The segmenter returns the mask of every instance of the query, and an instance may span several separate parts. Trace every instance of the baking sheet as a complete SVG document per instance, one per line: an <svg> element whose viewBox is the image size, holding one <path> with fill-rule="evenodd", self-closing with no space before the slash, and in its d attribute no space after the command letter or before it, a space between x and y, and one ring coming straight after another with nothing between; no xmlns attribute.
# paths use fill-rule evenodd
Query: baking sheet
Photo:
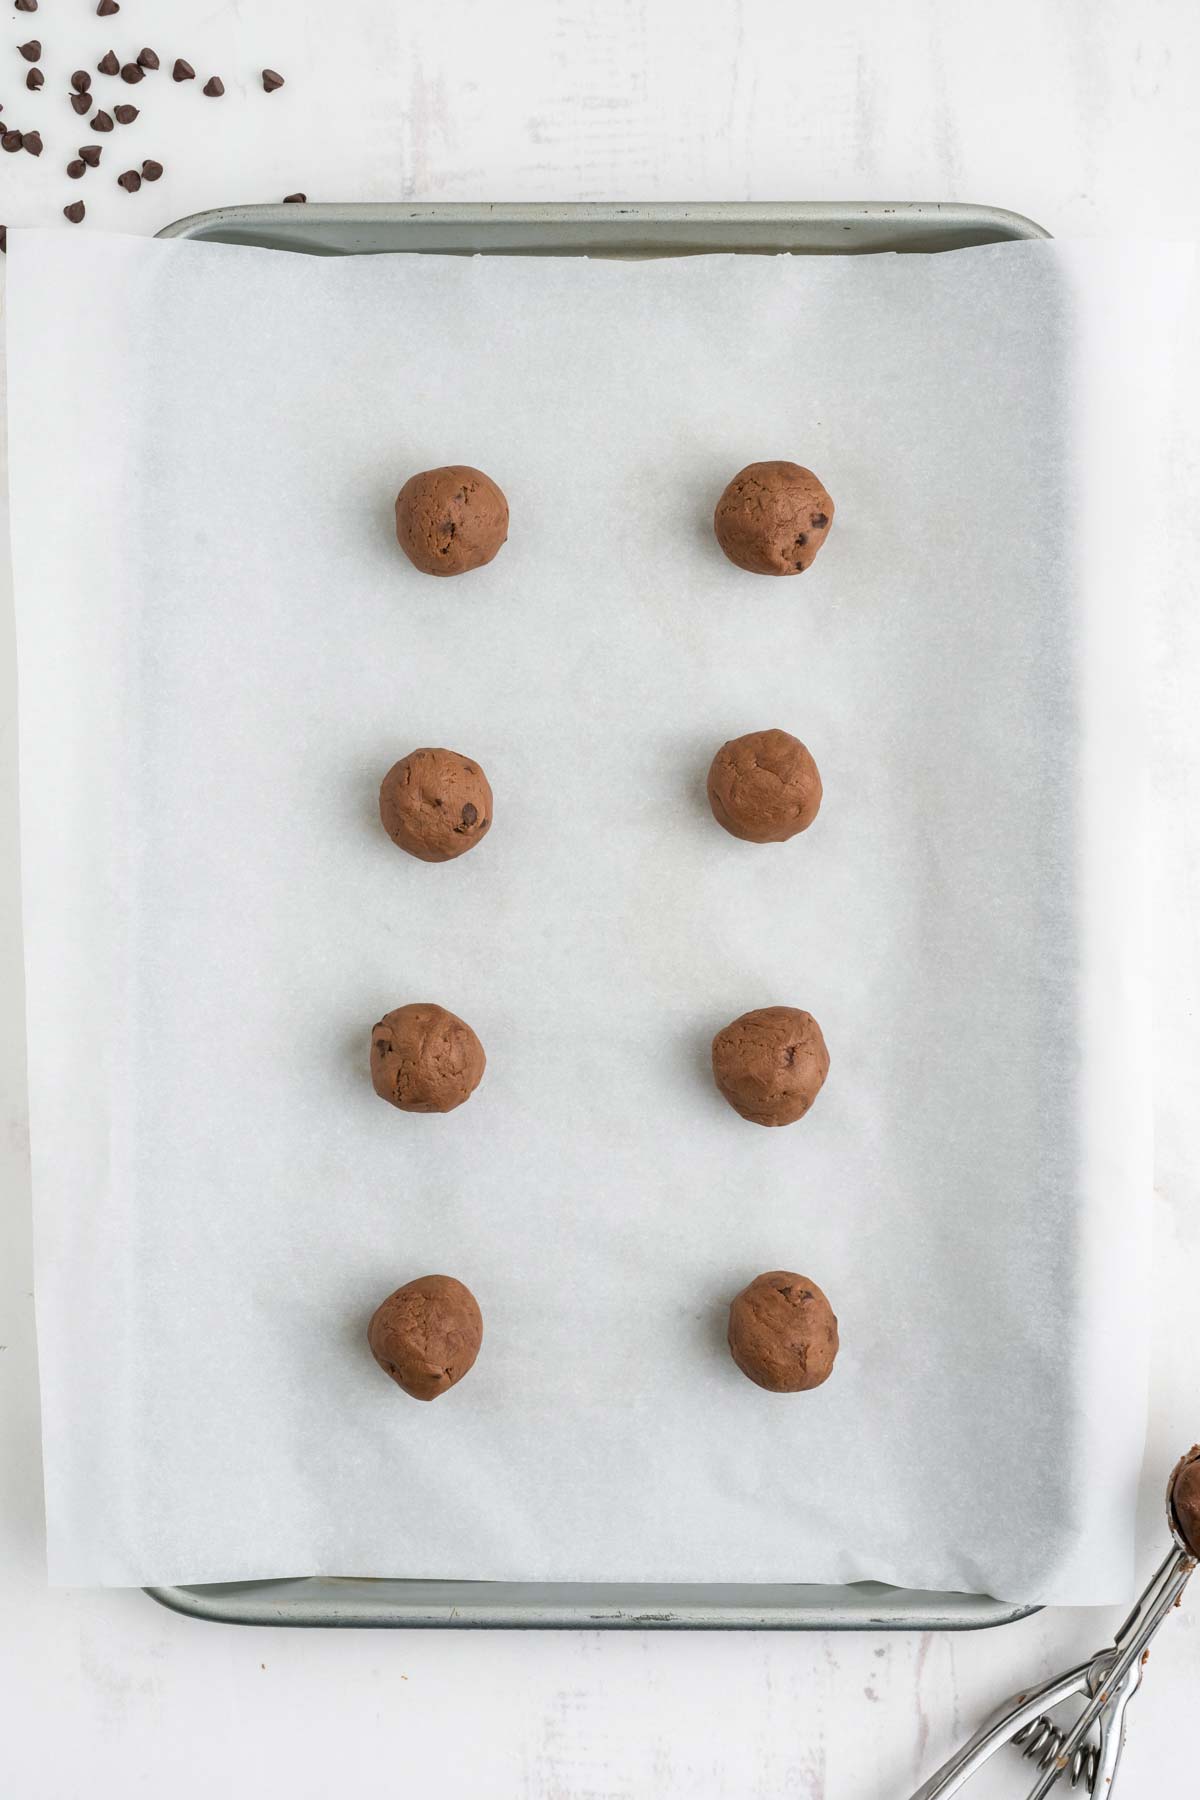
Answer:
<svg viewBox="0 0 1200 1800"><path fill-rule="evenodd" d="M1027 1600L1104 1601L1125 1593L1143 1417L1146 1193L1145 988L1137 925L1140 764L1130 599L1153 570L1160 325L1184 278L1184 255L1033 244L906 259L718 258L639 264L419 257L314 261L251 250L28 232L10 238L9 363L38 1301L52 1579L162 1584L313 1572L538 1579L891 1581ZM704 1067L712 1030L745 1007L781 1000L812 1009L830 1041L832 1075L808 1120L779 1133L746 1126L714 1095ZM719 557L708 524L715 493L744 461L790 454L819 470L840 508L826 550L801 581L756 581ZM724 1305L750 1275L784 1265L819 1280L840 1314L843 1348L833 1380L810 1396L770 1397L743 1381L722 1349ZM401 1280L435 1268L460 1275L481 1299L486 1343L472 1377L433 1408L412 1404L373 1368L362 1337L371 1306ZM390 499L407 471L454 459L486 467L510 497L512 540L489 571L439 584L411 572L390 540ZM379 774L405 749L434 741L478 756L496 788L496 826L470 858L434 869L399 856L373 816ZM818 824L782 850L738 845L706 815L703 773L723 738L772 723L805 737L826 782ZM409 998L436 998L472 1021L490 1055L480 1092L448 1119L402 1117L373 1097L365 1064L370 1023Z"/></svg>

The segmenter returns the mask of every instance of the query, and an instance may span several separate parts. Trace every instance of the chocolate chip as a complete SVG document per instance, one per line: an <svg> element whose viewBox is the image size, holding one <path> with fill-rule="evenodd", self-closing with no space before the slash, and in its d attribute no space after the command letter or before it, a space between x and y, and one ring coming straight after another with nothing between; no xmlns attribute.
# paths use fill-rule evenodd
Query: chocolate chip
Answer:
<svg viewBox="0 0 1200 1800"><path fill-rule="evenodd" d="M122 104L114 107L114 115L117 121L124 125L133 123L139 115L139 109L130 104Z"/></svg>
<svg viewBox="0 0 1200 1800"><path fill-rule="evenodd" d="M141 172L143 180L150 182L159 180L163 173L163 165L154 159L148 159L143 162Z"/></svg>
<svg viewBox="0 0 1200 1800"><path fill-rule="evenodd" d="M79 179L85 174L87 166L82 159L77 158L69 162L66 166L66 172L71 179Z"/></svg>
<svg viewBox="0 0 1200 1800"><path fill-rule="evenodd" d="M474 825L478 817L478 812L474 805L470 803L463 804L461 815L462 822L465 827L470 827Z"/></svg>
<svg viewBox="0 0 1200 1800"><path fill-rule="evenodd" d="M38 9L38 0L14 0L14 8L17 12L28 13L35 13Z"/></svg>
<svg viewBox="0 0 1200 1800"><path fill-rule="evenodd" d="M101 160L102 147L97 145L85 145L80 147L79 155L87 167L96 168Z"/></svg>
<svg viewBox="0 0 1200 1800"><path fill-rule="evenodd" d="M6 131L0 138L0 146L4 151L12 153L20 150L23 145L23 135L18 131Z"/></svg>
<svg viewBox="0 0 1200 1800"><path fill-rule="evenodd" d="M27 62L36 63L41 59L42 47L39 40L33 39L18 47L18 52Z"/></svg>
<svg viewBox="0 0 1200 1800"><path fill-rule="evenodd" d="M284 197L284 203L307 203L307 197L304 192L295 192Z"/></svg>
<svg viewBox="0 0 1200 1800"><path fill-rule="evenodd" d="M74 71L70 78L70 85L78 94L84 94L91 86L91 75L86 71L81 69Z"/></svg>
<svg viewBox="0 0 1200 1800"><path fill-rule="evenodd" d="M97 71L107 76L116 75L120 69L120 63L115 53L110 49L100 60L97 65Z"/></svg>
<svg viewBox="0 0 1200 1800"><path fill-rule="evenodd" d="M73 110L80 116L90 111L94 101L93 96L86 92L76 92L69 96Z"/></svg>
<svg viewBox="0 0 1200 1800"><path fill-rule="evenodd" d="M113 119L107 112L100 110L95 115L90 122L91 129L98 133L108 133L114 129Z"/></svg>
<svg viewBox="0 0 1200 1800"><path fill-rule="evenodd" d="M99 0L96 10L99 17L108 17L117 14L120 10L118 0Z"/></svg>
<svg viewBox="0 0 1200 1800"><path fill-rule="evenodd" d="M36 157L41 156L43 149L43 142L40 134L37 130L23 133L23 147L27 152Z"/></svg>
<svg viewBox="0 0 1200 1800"><path fill-rule="evenodd" d="M172 77L174 81L179 82L195 78L195 70L188 62L181 58L175 61L172 71Z"/></svg>
<svg viewBox="0 0 1200 1800"><path fill-rule="evenodd" d="M145 71L137 62L131 62L122 66L120 70L121 78L128 84L135 84L141 82L144 78Z"/></svg>
<svg viewBox="0 0 1200 1800"><path fill-rule="evenodd" d="M283 76L271 69L265 68L261 71L262 86L265 92L269 93L282 87L285 83Z"/></svg>
<svg viewBox="0 0 1200 1800"><path fill-rule="evenodd" d="M37 68L32 68L28 73L26 79L26 86L31 91L39 91L44 85L45 78L43 72Z"/></svg>
<svg viewBox="0 0 1200 1800"><path fill-rule="evenodd" d="M824 529L828 524L828 516L821 511L811 516L810 520L810 524L813 529Z"/></svg>
<svg viewBox="0 0 1200 1800"><path fill-rule="evenodd" d="M801 533L795 538L795 548L799 549L804 547L807 542L807 534Z"/></svg>
<svg viewBox="0 0 1200 1800"><path fill-rule="evenodd" d="M82 221L85 215L85 205L81 200L67 205L63 209L64 216L72 223L78 223Z"/></svg>
<svg viewBox="0 0 1200 1800"><path fill-rule="evenodd" d="M212 76L202 89L203 94L210 97L221 97L225 91L222 81L218 77Z"/></svg>
<svg viewBox="0 0 1200 1800"><path fill-rule="evenodd" d="M126 170L117 179L117 184L130 194L139 190L142 183L140 174L134 170Z"/></svg>
<svg viewBox="0 0 1200 1800"><path fill-rule="evenodd" d="M7 245L7 227L0 224L0 253L6 253Z"/></svg>
<svg viewBox="0 0 1200 1800"><path fill-rule="evenodd" d="M160 66L160 60L156 52L150 48L143 48L138 55L136 61L145 71L157 71Z"/></svg>

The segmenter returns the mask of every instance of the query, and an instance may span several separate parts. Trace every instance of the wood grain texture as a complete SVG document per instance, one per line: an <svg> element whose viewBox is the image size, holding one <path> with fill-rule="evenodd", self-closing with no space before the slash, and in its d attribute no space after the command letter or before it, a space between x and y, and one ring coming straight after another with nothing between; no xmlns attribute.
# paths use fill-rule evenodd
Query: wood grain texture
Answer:
<svg viewBox="0 0 1200 1800"><path fill-rule="evenodd" d="M1190 0L1015 0L1001 11L944 0L849 0L833 10L798 0L453 0L434 8L367 0L343 9L309 0L174 0L169 28L138 0L124 0L120 26L226 82L219 108L159 75L140 85L136 153L163 161L169 175L134 198L89 175L87 228L145 231L215 203L276 199L301 188L313 199L943 198L990 201L1028 213L1058 234L1200 235L1200 14ZM51 1592L44 1587L20 1014L11 604L0 602L0 1566L0 1642L8 1728L0 1745L0 1790L31 1800L283 1795L312 1800L404 1776L445 1796L523 1796L525 1800L894 1799L907 1793L1007 1693L1089 1652L1118 1621L1114 1614L1056 1611L992 1634L965 1637L336 1634L237 1631L193 1624L156 1609L139 1594ZM1159 692L1169 700L1155 746L1159 1167L1154 1405L1142 1498L1139 1567L1147 1574L1161 1542L1161 1489L1173 1458L1200 1434L1194 1288L1200 1257L1200 1156L1194 1127L1200 970L1200 750L1194 724L1200 676L1200 609L1188 579L1147 609ZM1163 1630L1132 1714L1125 1793L1188 1793L1194 1784L1183 1721L1200 1679L1200 1593ZM42 159L3 158L0 221L58 223L60 170L81 134L65 106ZM68 26L43 9L47 71L94 63L113 33L87 9ZM1196 492L1196 351L1181 348L1175 455ZM1178 568L1200 567L1195 506L1172 533ZM257 71L279 68L288 85L266 98ZM982 1791L1021 1792L1020 1764Z"/></svg>

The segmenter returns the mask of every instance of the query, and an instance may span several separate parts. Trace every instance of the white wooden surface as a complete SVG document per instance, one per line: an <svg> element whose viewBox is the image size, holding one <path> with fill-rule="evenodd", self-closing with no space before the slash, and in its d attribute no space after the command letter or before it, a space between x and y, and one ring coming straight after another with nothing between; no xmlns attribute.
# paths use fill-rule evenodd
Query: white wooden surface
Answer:
<svg viewBox="0 0 1200 1800"><path fill-rule="evenodd" d="M1191 0L1011 0L1003 9L970 0L847 0L832 10L801 0L463 0L429 6L372 0L337 6L312 0L174 0L170 8L126 0L117 19L97 20L90 0L44 0L37 19L11 15L0 39L0 93L9 120L43 129L44 157L0 157L0 220L54 222L67 199L86 199L89 227L146 231L202 206L308 191L312 198L947 198L990 201L1029 213L1057 234L1200 235L1200 14ZM373 1787L552 1800L644 1796L901 1800L1002 1695L1091 1649L1117 1622L1112 1614L1058 1611L977 1637L342 1634L247 1632L189 1624L133 1593L51 1592L44 1587L20 1014L11 622L6 601L0 609L0 1651L0 1793L22 1800L277 1795L306 1800ZM1162 711L1155 769L1159 819L1157 1318L1152 1422L1141 1502L1142 1560L1148 1573L1162 1536L1159 1494L1169 1461L1200 1432L1194 1292L1200 1261L1196 1111L1200 752L1195 725L1200 649L1195 582L1184 575L1162 627L1154 625ZM1164 1629L1136 1704L1123 1782L1127 1797L1193 1792L1190 1696L1200 1682L1200 1594ZM69 184L61 163L88 134L58 96L66 74L113 46L125 56L147 43L226 79L223 102L155 76L131 94L96 78L110 100L133 98L143 118L108 140L103 171ZM1195 366L1180 368L1177 448L1196 492ZM47 91L27 97L12 46L36 31L46 45ZM127 197L113 177L148 155L168 165L163 181ZM1173 534L1181 569L1200 567L1197 523L1185 509ZM281 94L262 96L253 72L267 62L289 78ZM984 1793L1021 1793L1025 1765L1010 1763Z"/></svg>

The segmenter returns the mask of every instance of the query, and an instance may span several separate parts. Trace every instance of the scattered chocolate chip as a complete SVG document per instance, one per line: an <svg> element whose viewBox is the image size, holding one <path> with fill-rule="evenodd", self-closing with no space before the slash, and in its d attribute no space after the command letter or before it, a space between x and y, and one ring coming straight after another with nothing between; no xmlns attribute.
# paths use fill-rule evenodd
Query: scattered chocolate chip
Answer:
<svg viewBox="0 0 1200 1800"><path fill-rule="evenodd" d="M23 148L30 154L36 157L41 156L43 149L43 143L40 133L36 130L23 133Z"/></svg>
<svg viewBox="0 0 1200 1800"><path fill-rule="evenodd" d="M90 111L94 101L93 96L85 92L81 93L77 92L69 96L73 110L80 116Z"/></svg>
<svg viewBox="0 0 1200 1800"><path fill-rule="evenodd" d="M114 115L118 123L124 125L133 123L139 115L139 109L130 104L122 104L114 107Z"/></svg>
<svg viewBox="0 0 1200 1800"><path fill-rule="evenodd" d="M101 133L111 132L114 128L113 119L107 112L100 110L95 115L90 122L91 129L96 132Z"/></svg>
<svg viewBox="0 0 1200 1800"><path fill-rule="evenodd" d="M36 63L41 59L42 47L39 40L33 39L18 47L18 52L27 62Z"/></svg>
<svg viewBox="0 0 1200 1800"><path fill-rule="evenodd" d="M464 804L461 810L461 815L462 823L466 828L474 825L478 817L478 813L476 808L473 804L469 803Z"/></svg>
<svg viewBox="0 0 1200 1800"><path fill-rule="evenodd" d="M828 523L828 516L823 512L819 512L810 516L810 526L814 529L824 529Z"/></svg>
<svg viewBox="0 0 1200 1800"><path fill-rule="evenodd" d="M18 151L23 147L23 134L18 131L6 131L0 138L0 146L5 151L10 153Z"/></svg>
<svg viewBox="0 0 1200 1800"><path fill-rule="evenodd" d="M77 93L84 94L91 86L91 75L86 71L81 69L74 71L70 78L70 85Z"/></svg>
<svg viewBox="0 0 1200 1800"><path fill-rule="evenodd" d="M78 223L82 221L85 215L85 205L81 200L69 204L63 208L64 215L71 223Z"/></svg>
<svg viewBox="0 0 1200 1800"><path fill-rule="evenodd" d="M304 192L295 192L284 197L284 203L307 203L307 197Z"/></svg>
<svg viewBox="0 0 1200 1800"><path fill-rule="evenodd" d="M99 0L97 7L97 16L108 17L115 15L121 10L117 0Z"/></svg>
<svg viewBox="0 0 1200 1800"><path fill-rule="evenodd" d="M160 60L156 52L150 48L143 48L138 55L136 61L145 71L157 71L160 67Z"/></svg>
<svg viewBox="0 0 1200 1800"><path fill-rule="evenodd" d="M110 49L100 60L97 65L97 71L107 76L116 75L120 69L120 63L115 53Z"/></svg>
<svg viewBox="0 0 1200 1800"><path fill-rule="evenodd" d="M202 92L208 97L219 97L223 95L225 90L221 79L213 75L203 87Z"/></svg>
<svg viewBox="0 0 1200 1800"><path fill-rule="evenodd" d="M79 148L79 155L86 166L93 168L98 166L101 159L102 147L98 145L84 145Z"/></svg>
<svg viewBox="0 0 1200 1800"><path fill-rule="evenodd" d="M264 68L261 72L262 85L265 92L269 93L275 91L285 85L284 77L272 69Z"/></svg>
<svg viewBox="0 0 1200 1800"><path fill-rule="evenodd" d="M140 174L134 170L126 170L117 179L117 184L130 194L139 190L142 183Z"/></svg>
<svg viewBox="0 0 1200 1800"><path fill-rule="evenodd" d="M28 13L35 13L38 9L38 0L14 0L14 8L17 12Z"/></svg>
<svg viewBox="0 0 1200 1800"><path fill-rule="evenodd" d="M154 159L148 159L143 162L141 172L143 180L150 182L159 180L163 173L163 165Z"/></svg>
<svg viewBox="0 0 1200 1800"><path fill-rule="evenodd" d="M31 91L39 91L44 85L45 78L43 72L37 68L31 68L28 73L26 79L26 86Z"/></svg>
<svg viewBox="0 0 1200 1800"><path fill-rule="evenodd" d="M121 78L128 84L136 84L143 80L145 72L135 61L122 66L120 70Z"/></svg>
<svg viewBox="0 0 1200 1800"><path fill-rule="evenodd" d="M7 227L0 224L0 253L6 253L7 245Z"/></svg>
<svg viewBox="0 0 1200 1800"><path fill-rule="evenodd" d="M66 165L66 172L71 179L81 179L86 172L87 165L81 159L75 158Z"/></svg>
<svg viewBox="0 0 1200 1800"><path fill-rule="evenodd" d="M172 77L174 81L179 82L195 78L195 69L185 60L181 58L175 61L172 71Z"/></svg>

